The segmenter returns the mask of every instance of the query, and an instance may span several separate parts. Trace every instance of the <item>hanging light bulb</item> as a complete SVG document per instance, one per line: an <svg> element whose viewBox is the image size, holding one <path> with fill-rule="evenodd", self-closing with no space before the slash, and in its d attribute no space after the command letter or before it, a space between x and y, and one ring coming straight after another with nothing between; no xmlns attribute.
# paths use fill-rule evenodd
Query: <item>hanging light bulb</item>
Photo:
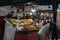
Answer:
<svg viewBox="0 0 60 40"><path fill-rule="evenodd" d="M31 11L34 12L36 12L37 8L34 6L33 5Z"/></svg>
<svg viewBox="0 0 60 40"><path fill-rule="evenodd" d="M32 15L32 13L29 14Z"/></svg>
<svg viewBox="0 0 60 40"><path fill-rule="evenodd" d="M46 18L46 23L48 21Z"/></svg>
<svg viewBox="0 0 60 40"><path fill-rule="evenodd" d="M32 12L35 12L34 8L33 10L32 8Z"/></svg>
<svg viewBox="0 0 60 40"><path fill-rule="evenodd" d="M50 18L49 21L51 21Z"/></svg>

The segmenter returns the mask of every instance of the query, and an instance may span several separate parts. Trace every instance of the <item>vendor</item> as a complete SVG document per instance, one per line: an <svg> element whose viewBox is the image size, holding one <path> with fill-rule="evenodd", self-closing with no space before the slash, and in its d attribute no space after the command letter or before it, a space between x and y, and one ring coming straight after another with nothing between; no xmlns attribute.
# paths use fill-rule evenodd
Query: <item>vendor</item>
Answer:
<svg viewBox="0 0 60 40"><path fill-rule="evenodd" d="M16 12L17 19L19 19L23 18L23 10L21 9L17 9L17 14Z"/></svg>

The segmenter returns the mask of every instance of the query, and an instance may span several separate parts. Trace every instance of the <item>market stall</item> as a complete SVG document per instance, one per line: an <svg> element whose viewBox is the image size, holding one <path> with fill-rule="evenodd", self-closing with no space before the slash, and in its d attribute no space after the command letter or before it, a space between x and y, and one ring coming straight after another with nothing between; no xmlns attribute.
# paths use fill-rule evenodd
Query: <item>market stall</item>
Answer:
<svg viewBox="0 0 60 40"><path fill-rule="evenodd" d="M3 40L38 40L38 38L42 38L45 39L45 36L46 36L47 39L49 38L47 37L46 32L48 32L48 29L49 29L50 25L49 23L52 22L53 19L52 19L53 16L52 13L49 13L50 10L49 11L47 11L48 8L47 8L47 6L44 6L44 7L46 7L46 9L43 10L43 9L41 10L41 9L38 9L40 7L39 5L32 5L32 4L29 4L29 3L25 5L24 5L24 11L22 10L22 8L18 8L17 6L16 10L15 9L16 13L15 13L15 17L12 16L12 13L10 12L11 14L8 14L8 17L7 16L4 19L6 23L5 23L4 37ZM9 15L11 15L10 17ZM38 7L35 7L38 6ZM40 37L37 36L40 36ZM17 17L15 18L15 17ZM43 7L43 6L42 7ZM45 36L44 35L45 35Z"/></svg>
<svg viewBox="0 0 60 40"><path fill-rule="evenodd" d="M22 20L12 19L7 18L3 19L6 21L5 27L4 38L3 40L15 40L13 39L18 40L31 40L29 39L34 40L38 40L38 31L40 28L33 24L33 20L31 19L20 19ZM27 21L26 22L26 20L27 20ZM7 28L8 28L8 29L7 30ZM27 37L28 37L28 38L27 39Z"/></svg>

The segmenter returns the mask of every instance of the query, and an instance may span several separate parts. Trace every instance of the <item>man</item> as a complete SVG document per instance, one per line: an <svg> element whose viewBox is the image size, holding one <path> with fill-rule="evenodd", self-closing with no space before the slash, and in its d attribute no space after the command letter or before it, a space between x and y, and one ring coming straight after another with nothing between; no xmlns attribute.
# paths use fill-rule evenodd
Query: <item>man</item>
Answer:
<svg viewBox="0 0 60 40"><path fill-rule="evenodd" d="M58 36L57 31L58 31L56 25L57 24L51 23L50 24L50 33L52 34L52 38L50 39L55 40L53 39L58 40Z"/></svg>
<svg viewBox="0 0 60 40"><path fill-rule="evenodd" d="M50 23L49 23L45 25L39 30L38 35L38 40L44 40L44 36L47 31L48 33L48 31L50 27Z"/></svg>

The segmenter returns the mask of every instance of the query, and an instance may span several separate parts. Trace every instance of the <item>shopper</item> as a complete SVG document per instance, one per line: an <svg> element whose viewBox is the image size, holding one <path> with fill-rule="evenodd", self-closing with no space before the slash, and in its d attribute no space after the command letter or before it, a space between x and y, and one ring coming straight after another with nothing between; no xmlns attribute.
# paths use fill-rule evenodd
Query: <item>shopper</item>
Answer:
<svg viewBox="0 0 60 40"><path fill-rule="evenodd" d="M24 18L24 13L22 9L17 9L16 15L17 19L21 19Z"/></svg>
<svg viewBox="0 0 60 40"><path fill-rule="evenodd" d="M48 33L48 31L50 27L50 23L49 23L45 25L38 31L38 40L44 40L44 36L47 31Z"/></svg>
<svg viewBox="0 0 60 40"><path fill-rule="evenodd" d="M53 34L50 36L52 36L51 39L53 40L55 40L53 39L58 40L58 38L57 31L58 31L56 26L57 25L51 22L50 25L50 29L49 33Z"/></svg>

